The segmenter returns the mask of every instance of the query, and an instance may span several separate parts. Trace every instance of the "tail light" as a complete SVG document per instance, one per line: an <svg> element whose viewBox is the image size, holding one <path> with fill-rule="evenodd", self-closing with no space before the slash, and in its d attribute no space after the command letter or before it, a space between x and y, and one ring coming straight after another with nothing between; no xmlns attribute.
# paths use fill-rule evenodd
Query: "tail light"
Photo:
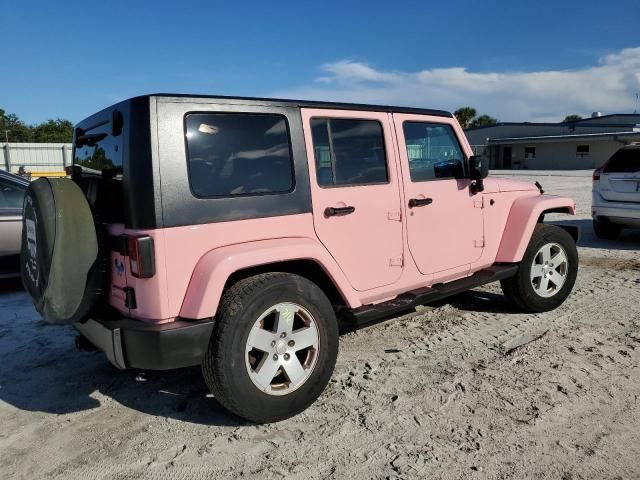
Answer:
<svg viewBox="0 0 640 480"><path fill-rule="evenodd" d="M602 171L602 166L601 168L595 169L593 173L593 181L597 181L600 180L600 176Z"/></svg>
<svg viewBox="0 0 640 480"><path fill-rule="evenodd" d="M131 274L137 278L149 278L155 275L155 264L154 245L153 238L149 236L129 236L127 240L127 251L129 258Z"/></svg>

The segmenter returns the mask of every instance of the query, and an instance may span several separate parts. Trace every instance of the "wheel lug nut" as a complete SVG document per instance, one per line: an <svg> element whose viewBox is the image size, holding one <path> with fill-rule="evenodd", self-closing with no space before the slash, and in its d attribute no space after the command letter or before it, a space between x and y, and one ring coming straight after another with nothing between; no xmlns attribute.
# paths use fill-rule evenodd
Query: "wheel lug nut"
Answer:
<svg viewBox="0 0 640 480"><path fill-rule="evenodd" d="M271 342L271 346L274 347L276 343L275 340Z"/></svg>
<svg viewBox="0 0 640 480"><path fill-rule="evenodd" d="M278 359L278 355L276 354L273 355L273 360L277 361Z"/></svg>
<svg viewBox="0 0 640 480"><path fill-rule="evenodd" d="M285 354L284 355L284 359L288 361L290 357L291 356L287 353Z"/></svg>
<svg viewBox="0 0 640 480"><path fill-rule="evenodd" d="M280 336L281 338L285 338L286 336L286 332L282 332Z"/></svg>
<svg viewBox="0 0 640 480"><path fill-rule="evenodd" d="M295 342L292 340L291 339L288 343L289 348L290 347L294 347L295 346Z"/></svg>

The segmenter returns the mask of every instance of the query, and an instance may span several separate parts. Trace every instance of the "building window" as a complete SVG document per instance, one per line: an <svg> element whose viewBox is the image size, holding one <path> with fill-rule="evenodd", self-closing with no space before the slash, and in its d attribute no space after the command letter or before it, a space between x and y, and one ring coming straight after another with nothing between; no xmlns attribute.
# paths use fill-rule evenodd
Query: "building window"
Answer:
<svg viewBox="0 0 640 480"><path fill-rule="evenodd" d="M589 145L577 145L576 150L576 157L579 158L584 158L589 156L590 154L590 150Z"/></svg>
<svg viewBox="0 0 640 480"><path fill-rule="evenodd" d="M525 147L525 151L524 156L525 159L535 159L536 157L536 147Z"/></svg>

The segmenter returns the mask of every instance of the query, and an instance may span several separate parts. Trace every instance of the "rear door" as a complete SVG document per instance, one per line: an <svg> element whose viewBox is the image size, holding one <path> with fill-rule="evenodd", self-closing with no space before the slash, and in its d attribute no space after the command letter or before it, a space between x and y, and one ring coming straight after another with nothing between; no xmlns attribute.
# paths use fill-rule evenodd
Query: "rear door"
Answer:
<svg viewBox="0 0 640 480"><path fill-rule="evenodd" d="M124 146L122 134L114 135L112 125L108 117L92 119L90 126L83 129L82 134L87 140L76 140L74 147L74 168L81 170L81 175L75 175L75 180L86 195L97 221L106 225L110 238L110 289L108 298L109 304L125 315L131 312L126 303L128 263L120 236L124 233L124 190L123 186L124 170Z"/></svg>
<svg viewBox="0 0 640 480"><path fill-rule="evenodd" d="M403 247L400 193L397 165L393 147L389 113L318 109L301 109L309 166L315 231L320 240L337 262L354 288L361 291L392 284L401 276L403 264Z"/></svg>
<svg viewBox="0 0 640 480"><path fill-rule="evenodd" d="M640 148L629 148L622 149L615 153L605 165L600 177L600 193L603 198L610 201L625 202L640 202Z"/></svg>

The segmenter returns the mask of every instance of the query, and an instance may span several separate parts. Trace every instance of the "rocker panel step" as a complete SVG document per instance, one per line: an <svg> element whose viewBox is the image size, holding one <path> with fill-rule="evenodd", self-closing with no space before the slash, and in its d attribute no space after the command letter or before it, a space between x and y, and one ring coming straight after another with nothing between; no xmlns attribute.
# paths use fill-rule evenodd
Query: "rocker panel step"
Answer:
<svg viewBox="0 0 640 480"><path fill-rule="evenodd" d="M464 278L443 284L436 284L430 287L425 287L404 293L392 300L378 304L365 306L352 310L345 314L346 320L356 328L413 308L440 300L486 284L501 280L514 276L518 270L518 264L508 264L504 265L494 265Z"/></svg>

